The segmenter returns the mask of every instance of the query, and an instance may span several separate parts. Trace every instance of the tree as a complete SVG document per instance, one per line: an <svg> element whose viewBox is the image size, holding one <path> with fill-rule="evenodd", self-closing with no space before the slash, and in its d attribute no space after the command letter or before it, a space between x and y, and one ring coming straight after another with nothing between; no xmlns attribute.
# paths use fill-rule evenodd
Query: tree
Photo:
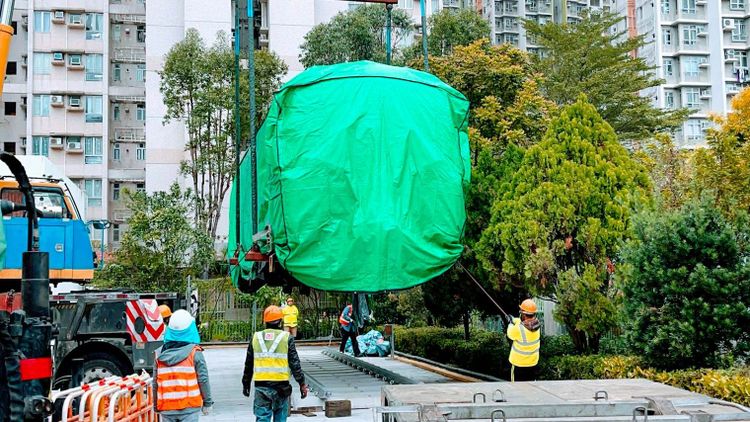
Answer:
<svg viewBox="0 0 750 422"><path fill-rule="evenodd" d="M453 52L454 47L468 45L475 41L484 39L489 40L491 28L488 21L475 11L470 9L461 9L457 11L449 9L443 9L437 13L430 16L428 20L428 53L432 56L446 56ZM417 41L405 49L404 55L407 59L415 60L421 65L421 61L417 60L423 53L421 41Z"/></svg>
<svg viewBox="0 0 750 422"><path fill-rule="evenodd" d="M633 157L647 169L653 184L653 190L654 196L660 207L667 209L677 209L689 200L692 196L691 184L695 175L693 159L695 155L692 151L676 147L671 137L666 134L657 134L652 140L644 141L642 147L635 151Z"/></svg>
<svg viewBox="0 0 750 422"><path fill-rule="evenodd" d="M736 137L741 144L743 144L750 139L750 87L744 89L732 99L731 103L732 111L724 118L718 116L715 120L722 125L723 131Z"/></svg>
<svg viewBox="0 0 750 422"><path fill-rule="evenodd" d="M650 186L645 169L634 161L619 143L613 129L583 97L576 102L564 108L559 116L552 121L541 142L529 148L503 194L493 201L489 225L482 233L476 252L484 268L496 278L525 286L531 293L556 299L558 303L556 316L570 331L579 351L596 351L600 336L615 324L610 283L613 261L619 245L628 235L630 214L642 203L648 201Z"/></svg>
<svg viewBox="0 0 750 422"><path fill-rule="evenodd" d="M225 33L221 32L212 46L208 49L196 29L188 29L185 39L174 45L166 57L160 85L166 108L165 123L175 120L183 122L186 126L188 137L186 148L190 158L181 162L181 172L191 178L195 202L195 223L211 237L215 238L222 205L235 171L234 68L234 55L230 41ZM255 56L256 96L259 112L257 117L258 123L262 118L275 90L281 85L281 78L287 71L286 65L273 53L258 51ZM244 100L241 104L241 119L242 139L248 139L249 121L249 104ZM246 78L241 78L241 98L248 98L249 84Z"/></svg>
<svg viewBox="0 0 750 422"><path fill-rule="evenodd" d="M528 55L512 46L491 46L488 40L480 40L466 46L457 46L450 55L442 57L431 57L431 69L436 75L464 93L470 101L470 137L472 156L472 180L466 197L467 219L464 234L464 241L467 247L461 259L464 266L476 276L483 286L504 309L516 309L520 299L526 295L522 285L513 285L487 271L477 262L475 249L482 233L489 226L492 202L501 196L520 165L527 147L538 142L557 110L555 105L542 97L538 89L538 77L532 71ZM469 326L469 314L473 308L488 314L498 314L497 310L490 300L480 292L465 272L455 268L433 282L424 285L425 302L438 323L452 327L463 321L465 328Z"/></svg>
<svg viewBox="0 0 750 422"><path fill-rule="evenodd" d="M723 216L709 198L689 202L678 210L663 212L648 212L637 216L634 222L634 237L623 253L627 267L622 282L625 295L626 310L629 317L628 338L633 350L651 366L668 369L692 367L716 367L731 357L740 358L747 357L750 350L750 258L747 242L750 236L746 222L732 223Z"/></svg>
<svg viewBox="0 0 750 422"><path fill-rule="evenodd" d="M612 32L612 28L622 27L621 22L626 18L610 13L593 13L584 15L581 21L574 24L564 24L548 23L543 25L531 20L524 21L527 33L547 54L536 62L537 67L545 76L541 87L546 97L561 105L574 103L582 92L623 141L641 140L661 131L677 128L687 115L685 110L663 110L654 106L649 96L641 95L642 91L659 86L664 82L654 77L653 69L644 59L630 54L646 46L645 35L630 38L625 31Z"/></svg>
<svg viewBox="0 0 750 422"><path fill-rule="evenodd" d="M369 60L384 63L386 59L385 35L386 11L384 5L364 5L348 11L338 13L327 23L322 23L315 26L305 35L303 43L300 47L300 61L305 68L317 65L323 65L362 60ZM406 37L410 36L413 26L411 19L404 10L394 9L392 13L392 63L402 62L402 55L398 46Z"/></svg>
<svg viewBox="0 0 750 422"><path fill-rule="evenodd" d="M164 291L183 291L186 277L190 275L195 276L207 266L214 258L212 242L205 232L193 226L191 219L193 194L189 191L183 191L175 182L168 191L156 192L150 195L143 192L125 192L127 206L133 215L127 220L128 230L123 236L120 248L114 252L114 259L101 271L96 272L94 282L101 286L116 288L129 288L145 292Z"/></svg>

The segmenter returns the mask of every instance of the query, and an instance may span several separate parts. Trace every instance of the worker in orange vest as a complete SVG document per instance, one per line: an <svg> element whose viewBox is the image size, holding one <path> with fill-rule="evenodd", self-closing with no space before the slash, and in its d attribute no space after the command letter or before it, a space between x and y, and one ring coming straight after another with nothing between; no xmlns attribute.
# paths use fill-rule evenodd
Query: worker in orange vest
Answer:
<svg viewBox="0 0 750 422"><path fill-rule="evenodd" d="M541 332L541 325L539 321L536 317L537 309L537 305L530 299L525 299L520 306L520 318L515 318L509 319L507 330L507 337L513 341L508 360L511 364L511 381L529 381L534 379L536 365L538 364Z"/></svg>
<svg viewBox="0 0 750 422"><path fill-rule="evenodd" d="M172 314L164 338L164 344L156 353L154 376L154 388L156 392L155 403L162 422L193 422L198 421L202 410L203 415L208 415L213 404L210 388L207 367L200 345L200 337L193 317L185 310L177 310Z"/></svg>
<svg viewBox="0 0 750 422"><path fill-rule="evenodd" d="M349 300L342 311L339 318L341 336L340 351L343 354L346 346L347 339L351 339L353 351L355 356L358 357L363 356L361 355L357 339L357 329L356 322L352 317L353 308L351 302Z"/></svg>

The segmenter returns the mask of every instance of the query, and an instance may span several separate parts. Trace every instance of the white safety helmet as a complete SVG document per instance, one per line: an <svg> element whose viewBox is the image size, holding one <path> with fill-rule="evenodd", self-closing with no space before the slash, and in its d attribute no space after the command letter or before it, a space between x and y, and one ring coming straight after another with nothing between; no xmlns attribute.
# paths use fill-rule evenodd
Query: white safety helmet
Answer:
<svg viewBox="0 0 750 422"><path fill-rule="evenodd" d="M181 309L174 312L171 317L169 323L168 328L175 331L181 331L186 329L194 322L194 318L193 318L188 311Z"/></svg>

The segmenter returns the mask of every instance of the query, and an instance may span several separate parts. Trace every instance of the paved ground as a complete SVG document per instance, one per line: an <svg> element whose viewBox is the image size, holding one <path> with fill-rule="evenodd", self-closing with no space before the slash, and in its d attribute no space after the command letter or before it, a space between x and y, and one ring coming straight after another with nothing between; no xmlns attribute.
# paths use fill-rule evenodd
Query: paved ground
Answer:
<svg viewBox="0 0 750 422"><path fill-rule="evenodd" d="M244 364L246 348L212 348L204 351L208 366L213 396L215 403L212 414L201 418L201 422L240 422L255 421L252 411L252 399L242 396L242 385L241 381ZM321 412L313 417L298 415L290 415L289 421L304 421L315 422L320 421L357 422L372 421L372 411L369 407L363 409L353 409L352 417L331 419L325 418ZM322 402L314 397L308 397L302 405L309 406L322 406ZM320 348L299 348L300 354L320 354ZM292 382L295 389L293 396L293 406L301 405L296 383ZM359 399L354 402L361 406L370 404ZM378 398L372 397L372 406L377 405Z"/></svg>

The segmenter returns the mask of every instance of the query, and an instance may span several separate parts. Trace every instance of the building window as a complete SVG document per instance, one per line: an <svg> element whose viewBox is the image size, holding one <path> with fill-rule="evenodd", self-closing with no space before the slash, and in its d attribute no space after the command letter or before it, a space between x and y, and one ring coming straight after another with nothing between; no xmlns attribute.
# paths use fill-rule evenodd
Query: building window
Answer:
<svg viewBox="0 0 750 422"><path fill-rule="evenodd" d="M88 207L101 207L102 203L102 179L84 179L84 190L88 199Z"/></svg>
<svg viewBox="0 0 750 422"><path fill-rule="evenodd" d="M38 117L48 117L50 112L50 100L51 100L49 95L34 95L33 98L32 111L32 115Z"/></svg>
<svg viewBox="0 0 750 422"><path fill-rule="evenodd" d="M686 140L692 142L699 141L703 139L703 135L701 123L699 120L690 119L692 120L688 120L686 127Z"/></svg>
<svg viewBox="0 0 750 422"><path fill-rule="evenodd" d="M671 7L670 0L661 0L661 10L662 14L667 15L671 13Z"/></svg>
<svg viewBox="0 0 750 422"><path fill-rule="evenodd" d="M32 155L49 156L49 137L45 136L34 136L32 139Z"/></svg>
<svg viewBox="0 0 750 422"><path fill-rule="evenodd" d="M120 240L120 225L116 223L112 225L112 238L113 242L119 242Z"/></svg>
<svg viewBox="0 0 750 422"><path fill-rule="evenodd" d="M52 53L42 53L34 52L33 55L33 74L44 75L48 75L51 71Z"/></svg>
<svg viewBox="0 0 750 422"><path fill-rule="evenodd" d="M99 13L86 13L86 22L85 26L86 30L86 39L88 40L101 39L102 35L103 21L103 14Z"/></svg>
<svg viewBox="0 0 750 422"><path fill-rule="evenodd" d="M747 40L747 27L744 19L734 19L735 25L732 31L732 42L743 42Z"/></svg>
<svg viewBox="0 0 750 422"><path fill-rule="evenodd" d="M675 108L674 99L674 93L672 92L665 92L665 108L669 109L673 109Z"/></svg>
<svg viewBox="0 0 750 422"><path fill-rule="evenodd" d="M115 104L114 106L113 104L113 120L115 121L119 121L120 119L120 106L119 104Z"/></svg>
<svg viewBox="0 0 750 422"><path fill-rule="evenodd" d="M99 54L87 54L86 57L86 81L102 81L103 65L103 55Z"/></svg>
<svg viewBox="0 0 750 422"><path fill-rule="evenodd" d="M664 59L663 62L663 67L664 75L667 76L673 76L674 72L673 65L673 60L671 59Z"/></svg>
<svg viewBox="0 0 750 422"><path fill-rule="evenodd" d="M740 11L745 9L745 0L730 0L730 2L729 6L730 10L738 10Z"/></svg>
<svg viewBox="0 0 750 422"><path fill-rule="evenodd" d="M145 43L146 37L146 30L145 26L141 25L140 25L138 26L137 27L137 42L141 43Z"/></svg>
<svg viewBox="0 0 750 422"><path fill-rule="evenodd" d="M144 143L140 143L136 149L136 159L139 161L144 161L146 158L146 150L145 145Z"/></svg>
<svg viewBox="0 0 750 422"><path fill-rule="evenodd" d="M414 7L414 0L398 0L398 7L402 9L405 9L409 11L413 9Z"/></svg>
<svg viewBox="0 0 750 422"><path fill-rule="evenodd" d="M10 76L11 75L16 75L17 73L17 62L15 61L10 61L7 63L6 70L6 75Z"/></svg>
<svg viewBox="0 0 750 422"><path fill-rule="evenodd" d="M136 81L145 81L145 76L146 70L145 65L141 64L137 64L136 75Z"/></svg>
<svg viewBox="0 0 750 422"><path fill-rule="evenodd" d="M735 57L736 57L738 61L737 64L740 68L744 68L747 69L748 67L748 52L744 51L739 51L735 53Z"/></svg>
<svg viewBox="0 0 750 422"><path fill-rule="evenodd" d="M685 57L683 61L685 70L685 76L689 76L694 77L699 76L700 72L699 65L702 61L697 57Z"/></svg>
<svg viewBox="0 0 750 422"><path fill-rule="evenodd" d="M9 116L16 116L16 103L14 102L5 102L4 105L4 115Z"/></svg>
<svg viewBox="0 0 750 422"><path fill-rule="evenodd" d="M120 183L113 183L112 196L112 198L114 201L119 200L120 196Z"/></svg>
<svg viewBox="0 0 750 422"><path fill-rule="evenodd" d="M145 184L143 183L137 183L136 186L136 192L143 193L145 193Z"/></svg>
<svg viewBox="0 0 750 422"><path fill-rule="evenodd" d="M662 29L662 33L663 43L664 45L671 46L672 44L672 30L670 29Z"/></svg>
<svg viewBox="0 0 750 422"><path fill-rule="evenodd" d="M145 110L145 104L138 104L136 110L136 120L139 121L145 121L145 115L146 117Z"/></svg>
<svg viewBox="0 0 750 422"><path fill-rule="evenodd" d="M112 37L113 41L118 42L122 41L121 40L121 25L117 24L119 25L113 25L113 32Z"/></svg>
<svg viewBox="0 0 750 422"><path fill-rule="evenodd" d="M120 145L119 143L115 143L112 152L112 159L116 161L119 161L121 158L121 152Z"/></svg>
<svg viewBox="0 0 750 422"><path fill-rule="evenodd" d="M34 31L38 33L49 33L51 26L51 11L34 11Z"/></svg>
<svg viewBox="0 0 750 422"><path fill-rule="evenodd" d="M692 109L696 109L700 108L701 104L700 99L700 88L685 88L685 106Z"/></svg>
<svg viewBox="0 0 750 422"><path fill-rule="evenodd" d="M689 14L695 14L696 12L696 0L680 0L681 2L681 9L682 13Z"/></svg>
<svg viewBox="0 0 750 422"><path fill-rule="evenodd" d="M697 39L698 27L695 25L690 25L683 28L683 44L687 46L693 46L697 43Z"/></svg>
<svg viewBox="0 0 750 422"><path fill-rule="evenodd" d="M102 122L102 96L86 96L85 117L85 122Z"/></svg>
<svg viewBox="0 0 750 422"><path fill-rule="evenodd" d="M86 137L84 141L84 148L85 164L102 164L102 137Z"/></svg>
<svg viewBox="0 0 750 422"><path fill-rule="evenodd" d="M113 81L120 81L121 79L121 65L119 64L114 64L113 67Z"/></svg>

